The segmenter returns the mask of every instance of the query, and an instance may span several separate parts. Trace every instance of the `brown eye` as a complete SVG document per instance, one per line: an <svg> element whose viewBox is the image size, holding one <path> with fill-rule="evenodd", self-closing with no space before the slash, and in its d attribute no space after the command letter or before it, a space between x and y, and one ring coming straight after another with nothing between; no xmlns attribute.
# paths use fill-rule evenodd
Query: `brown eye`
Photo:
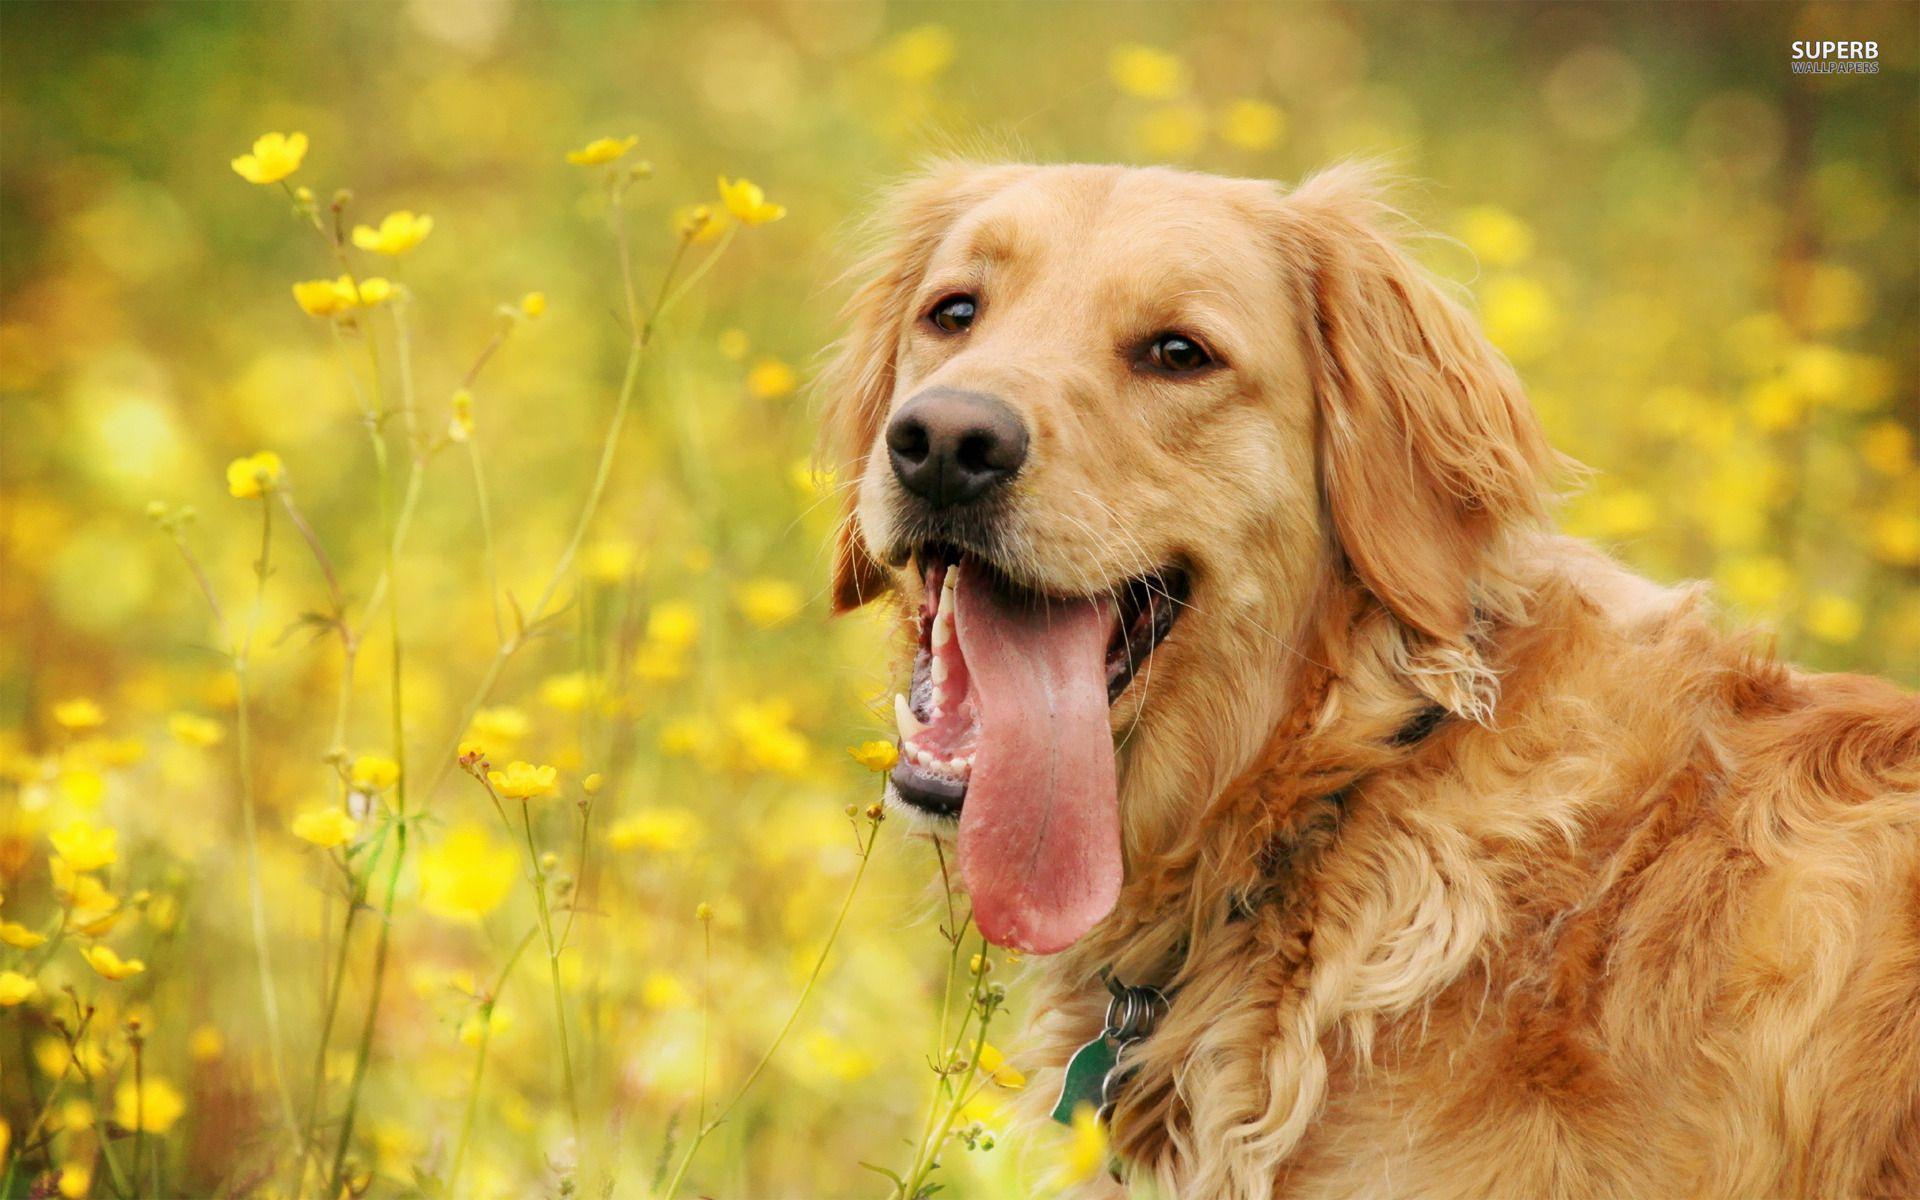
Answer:
<svg viewBox="0 0 1920 1200"><path fill-rule="evenodd" d="M1147 358L1153 366L1167 372L1182 373L1200 370L1213 364L1213 359L1198 341L1178 333L1163 333L1155 338L1148 347Z"/></svg>
<svg viewBox="0 0 1920 1200"><path fill-rule="evenodd" d="M963 332L971 326L976 314L976 300L970 295L960 294L946 297L939 301L928 314L928 320L943 332L954 333Z"/></svg>

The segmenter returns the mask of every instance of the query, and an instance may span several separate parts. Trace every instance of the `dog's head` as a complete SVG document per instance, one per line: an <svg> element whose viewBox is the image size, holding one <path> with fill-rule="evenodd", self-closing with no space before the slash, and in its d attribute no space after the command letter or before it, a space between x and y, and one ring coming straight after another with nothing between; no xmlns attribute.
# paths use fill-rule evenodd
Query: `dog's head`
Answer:
<svg viewBox="0 0 1920 1200"><path fill-rule="evenodd" d="M1468 318L1396 245L1365 170L1340 168L1285 194L1270 184L1151 169L948 165L903 187L883 217L882 242L850 307L851 331L825 382L829 444L850 485L832 573L835 606L843 611L890 591L903 596L919 639L909 690L896 701L901 757L891 781L899 802L957 825L962 867L982 930L996 941L1046 953L1069 946L1112 908L1122 876L1122 822L1171 821L1245 764L1273 726L1299 658L1289 650L1332 585L1374 596L1410 647L1468 664L1482 576L1504 532L1539 515L1547 451L1511 370Z"/></svg>

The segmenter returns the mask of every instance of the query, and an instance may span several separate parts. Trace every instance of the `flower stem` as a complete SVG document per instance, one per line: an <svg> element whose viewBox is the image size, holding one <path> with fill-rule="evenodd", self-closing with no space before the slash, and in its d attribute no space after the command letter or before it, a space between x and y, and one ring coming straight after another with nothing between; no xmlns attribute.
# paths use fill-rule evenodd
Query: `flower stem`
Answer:
<svg viewBox="0 0 1920 1200"><path fill-rule="evenodd" d="M498 998L519 959L538 931L537 927L528 930L508 958L480 1009L479 1041L461 1126L445 1187L445 1195L459 1196L457 1187L476 1112L491 1033L491 1016Z"/></svg>
<svg viewBox="0 0 1920 1200"><path fill-rule="evenodd" d="M521 804L525 842L533 875L540 925L546 941L555 1018L560 1047L564 1086L573 1138L578 1146L580 1133L579 1109L566 1019L564 997L559 967L560 945L555 936L547 894L547 875L541 862L531 826L530 804L523 800Z"/></svg>
<svg viewBox="0 0 1920 1200"><path fill-rule="evenodd" d="M859 862L848 889L819 954L791 1010L774 1038L743 1082L711 1121L700 1122L660 1195L669 1199L675 1195L697 1151L711 1132L720 1126L756 1083L790 1032L809 999L836 942L871 859L881 823L876 819L869 822L868 835L859 848Z"/></svg>

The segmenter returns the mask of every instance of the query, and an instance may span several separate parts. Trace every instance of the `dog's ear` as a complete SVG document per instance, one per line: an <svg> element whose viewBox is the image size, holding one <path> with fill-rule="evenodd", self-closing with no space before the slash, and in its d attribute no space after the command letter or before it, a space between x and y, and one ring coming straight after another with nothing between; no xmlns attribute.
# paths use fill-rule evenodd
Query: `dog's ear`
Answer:
<svg viewBox="0 0 1920 1200"><path fill-rule="evenodd" d="M869 552L856 516L858 485L892 400L900 339L913 314L908 311L937 242L954 220L1026 168L943 160L898 187L881 207L869 233L874 248L847 273L859 282L841 314L846 333L816 385L822 400L821 456L843 498L833 552L831 592L833 611L843 614L875 598L890 586L890 576Z"/></svg>
<svg viewBox="0 0 1920 1200"><path fill-rule="evenodd" d="M1472 624L1475 585L1501 532L1544 516L1546 478L1554 459L1513 370L1465 311L1403 250L1393 232L1397 216L1384 204L1374 168L1345 164L1314 176L1281 200L1282 253L1299 284L1306 345L1318 408L1318 455L1325 499L1339 544L1359 581L1408 627L1440 643L1462 645Z"/></svg>

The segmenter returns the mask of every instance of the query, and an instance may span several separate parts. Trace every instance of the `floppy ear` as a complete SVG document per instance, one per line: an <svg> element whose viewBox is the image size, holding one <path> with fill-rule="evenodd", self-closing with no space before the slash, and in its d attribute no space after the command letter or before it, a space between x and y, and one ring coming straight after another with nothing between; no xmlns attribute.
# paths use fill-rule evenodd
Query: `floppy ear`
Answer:
<svg viewBox="0 0 1920 1200"><path fill-rule="evenodd" d="M861 281L841 313L847 331L816 385L823 399L821 454L844 497L833 553L831 593L834 613L848 612L879 596L891 585L891 577L868 550L856 514L859 481L893 397L900 338L912 314L908 310L938 240L956 218L1027 168L1015 166L983 166L960 161L941 162L898 187L882 206L871 231L875 248L847 273Z"/></svg>
<svg viewBox="0 0 1920 1200"><path fill-rule="evenodd" d="M1402 250L1392 232L1395 216L1380 200L1376 171L1364 165L1343 165L1314 176L1281 200L1284 252L1301 282L1301 302L1308 316L1307 346L1318 408L1318 453L1325 498L1340 547L1360 582L1406 626L1441 643L1463 644L1473 623L1475 587L1501 532L1543 518L1545 477L1554 459L1512 368L1464 310Z"/></svg>

